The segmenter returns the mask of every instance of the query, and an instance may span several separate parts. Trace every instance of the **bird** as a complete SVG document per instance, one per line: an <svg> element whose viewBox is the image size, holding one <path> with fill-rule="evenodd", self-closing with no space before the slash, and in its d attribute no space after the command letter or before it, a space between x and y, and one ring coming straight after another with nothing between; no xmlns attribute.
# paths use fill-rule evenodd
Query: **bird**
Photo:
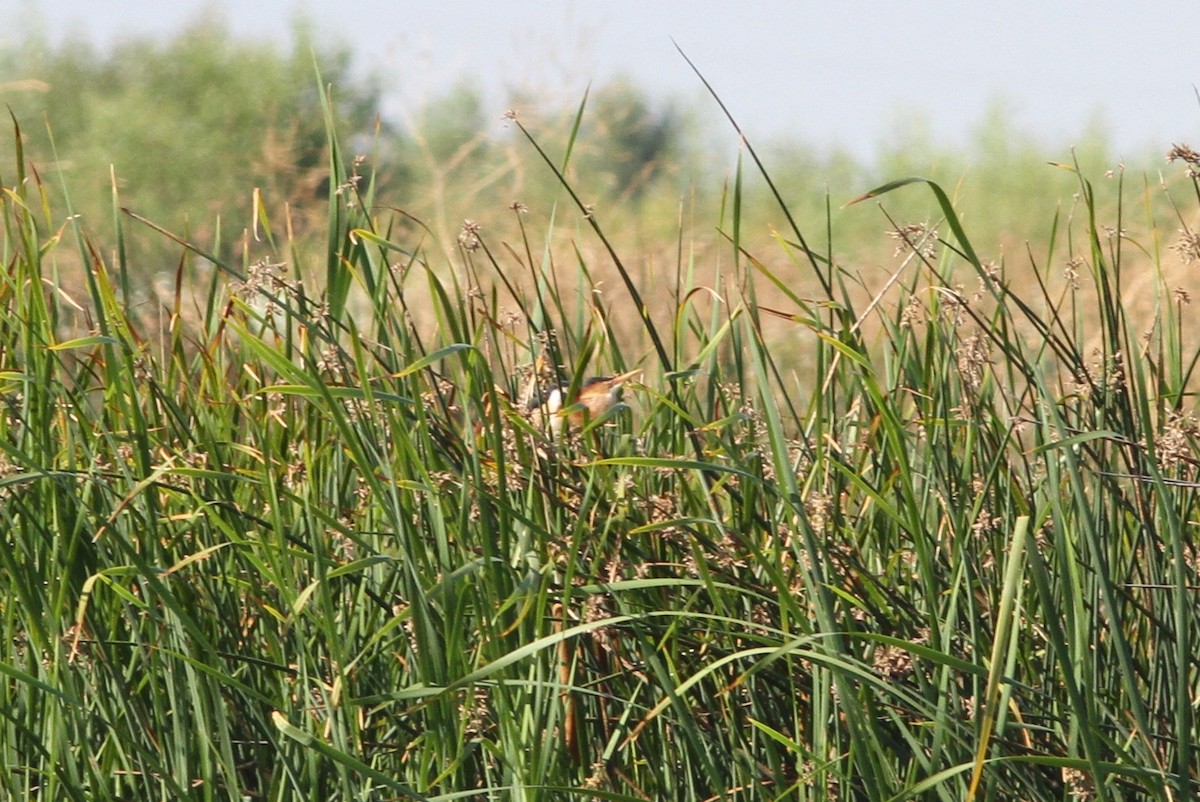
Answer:
<svg viewBox="0 0 1200 802"><path fill-rule="evenodd" d="M527 408L533 423L538 426L547 425L555 436L562 434L565 422L574 427L582 427L590 420L597 419L609 411L620 401L623 385L641 373L641 369L636 369L612 377L598 376L589 377L582 382L576 395L569 398L569 387L564 385L557 386L545 394L531 399Z"/></svg>

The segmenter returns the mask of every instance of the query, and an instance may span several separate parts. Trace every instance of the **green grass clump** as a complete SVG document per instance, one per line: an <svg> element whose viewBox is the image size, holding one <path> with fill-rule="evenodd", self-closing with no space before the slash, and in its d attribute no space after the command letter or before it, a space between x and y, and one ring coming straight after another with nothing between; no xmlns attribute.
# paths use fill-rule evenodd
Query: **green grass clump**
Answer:
<svg viewBox="0 0 1200 802"><path fill-rule="evenodd" d="M513 120L564 193L542 233L516 207L508 238L465 225L454 264L344 160L333 137L326 250L308 253L260 204L239 265L220 260L225 244L152 231L114 202L117 247L110 253L69 213L51 208L46 187L20 154L4 188L0 337L0 627L0 793L9 798L72 799L1030 799L1187 799L1194 796L1197 656L1196 433L1190 386L1198 352L1163 272L1163 233L1096 219L1097 189L1075 169L1081 211L1058 220L1021 267L1038 280L1021 287L977 255L951 201L936 183L898 180L869 194L931 192L944 236L897 225L904 256L885 285L865 289L829 248L817 254L778 194L779 252L768 258L744 246L741 212L752 184L740 166L722 210L730 278L701 286L684 230L667 290L639 283L566 177L570 154L549 154ZM638 365L646 372L614 414L555 440L524 416L522 398L536 375L565 382ZM175 282L151 310L125 302L137 294L123 242L146 235L177 243ZM1134 319L1126 305L1128 252L1155 270L1149 315ZM77 292L59 274L59 253L88 266ZM801 276L823 295L804 299L792 289ZM1120 176L1103 201L1123 209ZM1052 276L1067 263L1079 286ZM574 262L555 259L567 237Z"/></svg>

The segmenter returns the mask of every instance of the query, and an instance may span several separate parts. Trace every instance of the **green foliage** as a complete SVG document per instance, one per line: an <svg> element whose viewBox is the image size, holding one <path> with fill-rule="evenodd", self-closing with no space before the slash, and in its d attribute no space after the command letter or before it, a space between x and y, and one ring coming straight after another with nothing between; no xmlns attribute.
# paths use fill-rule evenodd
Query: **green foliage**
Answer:
<svg viewBox="0 0 1200 802"><path fill-rule="evenodd" d="M461 160L483 144L478 133L487 126L483 118L481 97L475 88L469 84L461 84L442 97L438 98L421 110L421 116L414 127L419 131L430 163L444 165Z"/></svg>
<svg viewBox="0 0 1200 802"><path fill-rule="evenodd" d="M1167 247L1147 192L1141 225L1128 221L1124 173L1095 181L1074 162L1052 172L1073 180L1080 213L1057 217L1020 264L985 261L964 196L927 177L890 180L843 213L879 230L906 204L938 217L940 233L900 226L876 248L901 250L885 281L871 282L846 264L829 204L784 202L801 185L773 179L749 145L719 205L727 271L701 282L700 247L687 227L676 230L672 280L643 278L613 235L625 206L596 211L572 161L587 156L588 103L543 141L530 123L510 120L525 171L543 173L558 193L497 229L467 227L448 258L331 136L340 115L318 88L317 107L330 135L323 242L297 238L279 203L264 202L239 263L197 238L161 236L117 212L115 242L159 241L179 266L174 287L150 313L129 303L130 256L58 204L75 205L68 168L31 170L19 130L0 201L0 712L0 797L30 799L864 799L1194 799L1200 572L1190 530L1200 487L1193 379L1199 356L1170 259L1200 260L1194 234ZM610 414L555 438L525 407L538 382L576 384L585 372L621 373L636 364L645 374ZM1200 154L1175 148L1188 169L1164 203L1194 232ZM747 210L770 207L783 231L765 248L748 235ZM477 150L466 128L446 133L450 157ZM60 266L90 264L80 292L63 287ZM467 91L448 100L466 120L479 105ZM188 285L200 261L216 266L213 278Z"/></svg>
<svg viewBox="0 0 1200 802"><path fill-rule="evenodd" d="M55 165L70 185L77 209L95 222L108 216L114 171L122 202L171 230L195 227L203 241L212 235L211 225L221 214L240 220L250 219L251 190L257 186L275 203L289 203L303 211L319 207L327 192L328 162L314 57L320 60L324 80L337 84L336 109L349 138L371 137L380 98L377 85L352 78L349 49L320 48L304 26L297 25L291 53L281 53L272 46L234 40L218 21L204 17L166 43L137 40L122 41L102 56L80 41L53 48L34 37L4 52L0 77L5 99L25 124L26 150L40 165ZM6 161L12 163L11 147L6 147Z"/></svg>
<svg viewBox="0 0 1200 802"><path fill-rule="evenodd" d="M671 105L654 108L644 93L627 80L619 80L601 87L589 100L588 124L582 134L593 149L582 168L584 179L589 187L597 183L608 187L612 197L636 200L645 195L654 184L668 175L677 163L681 141L680 131L684 123L681 113Z"/></svg>
<svg viewBox="0 0 1200 802"><path fill-rule="evenodd" d="M253 188L272 206L287 204L298 239L312 244L323 235L328 162L313 62L321 63L322 79L337 88L334 99L349 157L363 157L362 173L396 206L414 212L448 256L464 218L489 227L508 225L514 202L545 209L562 198L559 185L544 172L525 170L521 146L508 122L488 118L479 88L468 80L391 119L380 117L385 83L353 66L350 47L327 44L300 22L290 51L232 37L217 19L204 17L164 43L129 39L100 54L81 41L52 46L34 34L0 51L0 93L24 124L27 151L43 166L53 165L71 182L73 207L95 226L111 217L114 170L120 204L165 227L211 244L218 242L217 217L225 221L224 256L231 257L240 231L253 219ZM821 152L792 139L765 148L783 198L801 216L818 218L847 200L837 189L875 184L895 175L921 174L939 182L976 215L977 241L1009 253L1021 253L1025 242L1045 240L1057 204L1068 210L1074 190L1070 177L1045 162L1062 161L1065 148L1049 148L1018 129L1003 99L995 102L966 146L945 142L915 110L898 113L874 160L856 159L841 151ZM631 221L614 234L622 245L643 250L669 248L684 197L687 215L718 216L733 155L727 140L712 133L708 108L652 97L642 89L620 79L590 89L569 176L586 190L588 204L604 214L617 212ZM890 253L870 216L836 214L829 223L845 262L876 262ZM571 137L577 104L551 105L534 96L519 96L509 102L523 120L535 123L546 146L560 152ZM744 235L759 243L778 222L773 199L748 192L739 214ZM1116 169L1101 124L1075 143L1075 156L1087 170ZM893 201L892 212L901 222L936 224L939 211L927 198L909 197ZM144 277L173 261L168 247L134 238L134 268ZM1150 210L1159 225L1167 225L1172 211L1159 203ZM697 239L700 248L724 248L720 234Z"/></svg>

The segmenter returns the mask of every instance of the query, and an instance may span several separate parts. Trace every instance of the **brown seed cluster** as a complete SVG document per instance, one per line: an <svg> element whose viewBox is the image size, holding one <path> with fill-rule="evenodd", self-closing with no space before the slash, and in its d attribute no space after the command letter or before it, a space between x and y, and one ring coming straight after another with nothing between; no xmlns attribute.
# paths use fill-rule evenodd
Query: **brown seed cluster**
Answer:
<svg viewBox="0 0 1200 802"><path fill-rule="evenodd" d="M1185 264L1191 264L1196 262L1200 262L1200 233L1194 232L1185 228L1179 230L1179 238L1175 243L1170 246L1172 250L1176 251L1183 260Z"/></svg>
<svg viewBox="0 0 1200 802"><path fill-rule="evenodd" d="M480 238L481 226L478 222L467 218L463 223L458 238L459 245L466 251L474 251L480 248L482 243Z"/></svg>
<svg viewBox="0 0 1200 802"><path fill-rule="evenodd" d="M960 344L957 354L957 362L960 375L966 385L972 389L978 389L981 385L987 369L991 365L990 352L990 342L982 332L976 331Z"/></svg>
<svg viewBox="0 0 1200 802"><path fill-rule="evenodd" d="M1072 798L1085 802L1094 798L1096 793L1094 782L1089 774L1082 770L1071 767L1063 767L1061 771L1064 785Z"/></svg>
<svg viewBox="0 0 1200 802"><path fill-rule="evenodd" d="M1087 264L1085 260L1078 256L1069 258L1064 268L1063 275L1069 286L1073 290L1078 290L1080 286L1080 276L1087 268Z"/></svg>
<svg viewBox="0 0 1200 802"><path fill-rule="evenodd" d="M1172 162L1178 160L1182 160L1191 164L1200 165L1200 153L1186 145L1174 144L1167 154L1167 161Z"/></svg>
<svg viewBox="0 0 1200 802"><path fill-rule="evenodd" d="M909 297L901 313L900 320L900 328L912 328L924 324L926 317L926 310L918 295L912 293Z"/></svg>
<svg viewBox="0 0 1200 802"><path fill-rule="evenodd" d="M936 258L938 241L938 229L924 222L901 225L886 234L897 242L893 255L897 257L912 252L925 259L930 260Z"/></svg>
<svg viewBox="0 0 1200 802"><path fill-rule="evenodd" d="M1195 417L1178 412L1170 411L1155 444L1162 467L1169 468L1193 462L1194 443L1200 431L1200 426Z"/></svg>

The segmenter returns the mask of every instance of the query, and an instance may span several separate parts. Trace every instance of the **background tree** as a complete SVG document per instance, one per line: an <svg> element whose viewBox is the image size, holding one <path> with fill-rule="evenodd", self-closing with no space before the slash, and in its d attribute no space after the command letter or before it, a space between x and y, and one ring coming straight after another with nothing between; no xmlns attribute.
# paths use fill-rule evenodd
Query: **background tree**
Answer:
<svg viewBox="0 0 1200 802"><path fill-rule="evenodd" d="M205 237L220 217L236 232L248 223L252 189L261 188L268 203L291 206L302 226L307 213L323 206L327 176L325 123L319 95L316 65L320 65L322 80L332 86L340 132L348 143L375 136L380 94L376 81L352 74L349 48L318 43L304 23L295 26L291 51L234 40L218 19L205 16L165 43L139 39L120 42L104 55L76 40L55 48L36 37L0 55L0 79L4 98L21 124L27 155L50 180L55 167L71 187L73 207L94 227L109 215L112 172L123 204L171 229L188 227L194 236ZM378 141L390 148L398 146L398 133L383 125ZM3 166L12 165L12 141L4 142Z"/></svg>

